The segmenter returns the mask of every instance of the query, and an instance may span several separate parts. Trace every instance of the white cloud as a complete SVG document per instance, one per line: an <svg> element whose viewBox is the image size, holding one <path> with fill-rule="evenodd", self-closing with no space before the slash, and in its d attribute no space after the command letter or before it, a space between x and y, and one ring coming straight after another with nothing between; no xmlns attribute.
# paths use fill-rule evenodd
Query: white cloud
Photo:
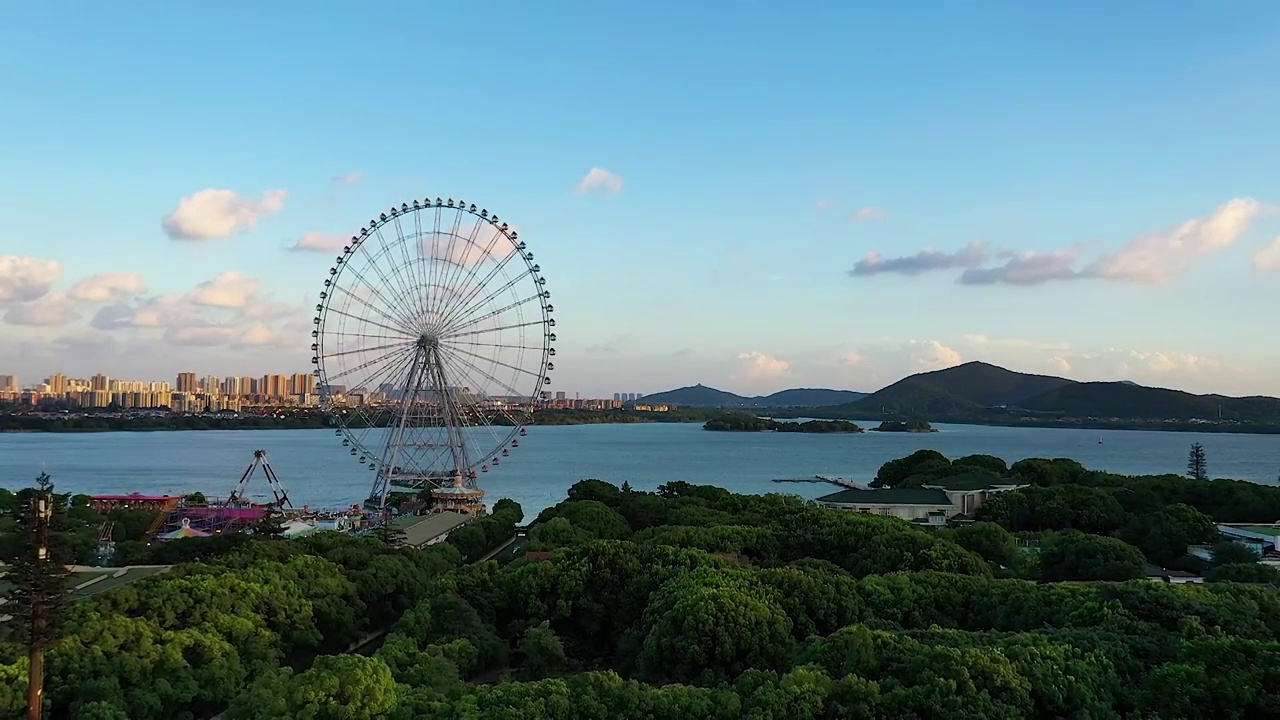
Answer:
<svg viewBox="0 0 1280 720"><path fill-rule="evenodd" d="M1063 342L1055 342L1018 338L996 338L980 333L969 333L960 335L960 340L967 345L986 350L995 349L1009 349L1047 351L1055 352L1068 350L1070 346Z"/></svg>
<svg viewBox="0 0 1280 720"><path fill-rule="evenodd" d="M906 275L914 275L941 270L977 267L988 260L987 245L981 241L974 241L953 253L927 248L912 255L889 258L875 252L868 253L865 257L857 261L848 274L852 276L866 276L890 273Z"/></svg>
<svg viewBox="0 0 1280 720"><path fill-rule="evenodd" d="M349 241L349 236L337 233L310 232L303 235L290 249L297 251L324 252L341 252Z"/></svg>
<svg viewBox="0 0 1280 720"><path fill-rule="evenodd" d="M754 379L772 378L787 374L791 366L788 361L772 357L758 351L738 354L738 359L742 365L742 372L744 376Z"/></svg>
<svg viewBox="0 0 1280 720"><path fill-rule="evenodd" d="M105 305L99 309L89 323L91 327L103 330L117 330L127 328L156 328L200 323L202 318L196 308L179 295L161 295L145 299L133 304L123 303Z"/></svg>
<svg viewBox="0 0 1280 720"><path fill-rule="evenodd" d="M207 347L226 345L239 337L241 331L237 328L228 326L214 325L216 326L194 326L172 327L167 328L164 334L164 339L172 344Z"/></svg>
<svg viewBox="0 0 1280 720"><path fill-rule="evenodd" d="M853 219L858 220L880 220L888 217L888 212L882 208L868 206L861 208L854 213Z"/></svg>
<svg viewBox="0 0 1280 720"><path fill-rule="evenodd" d="M275 329L263 324L259 323L248 328L241 333L237 341L239 344L253 346L269 345L278 342L279 336L279 332Z"/></svg>
<svg viewBox="0 0 1280 720"><path fill-rule="evenodd" d="M1057 356L1052 356L1046 359L1046 365L1051 373L1063 374L1071 372L1073 368L1072 364L1067 359Z"/></svg>
<svg viewBox="0 0 1280 720"><path fill-rule="evenodd" d="M65 295L59 294L48 294L36 300L10 305L4 315L4 322L13 325L38 326L52 326L66 324L78 318L79 314Z"/></svg>
<svg viewBox="0 0 1280 720"><path fill-rule="evenodd" d="M964 285L985 285L1002 284L1020 286L1034 286L1053 280L1084 277L1073 269L1077 256L1077 250L1073 248L1066 248L1046 253L1030 252L1006 253L1007 260L1004 265L990 268L967 268L958 279L958 283Z"/></svg>
<svg viewBox="0 0 1280 720"><path fill-rule="evenodd" d="M306 308L288 303L268 301L255 301L235 309L238 317L249 320L281 320L295 318L305 313Z"/></svg>
<svg viewBox="0 0 1280 720"><path fill-rule="evenodd" d="M1227 366L1221 359L1182 351L1158 351L1117 348L1111 347L1099 351L1084 353L1072 358L1076 374L1072 379L1105 381L1130 380L1141 382L1168 383L1170 375L1183 379L1202 379L1207 375L1223 370Z"/></svg>
<svg viewBox="0 0 1280 720"><path fill-rule="evenodd" d="M357 184L363 177L363 171L359 170L355 170L342 175L333 177L332 180L335 184L348 186Z"/></svg>
<svg viewBox="0 0 1280 720"><path fill-rule="evenodd" d="M618 194L623 187L624 181L621 176L601 168L593 167L589 171L576 186L574 190L575 194L583 194L593 191L599 191L608 195Z"/></svg>
<svg viewBox="0 0 1280 720"><path fill-rule="evenodd" d="M858 262L849 274L856 276L889 273L912 275L927 272L965 268L956 282L963 285L994 285L1037 286L1052 281L1088 278L1145 283L1165 282L1188 271L1196 259L1236 243L1263 209L1263 204L1252 198L1237 198L1224 203L1207 216L1191 219L1172 229L1136 236L1116 251L1102 255L1077 271L1080 249L1072 246L1046 252L1003 252L995 256L1006 260L1002 265L983 267L988 259L981 245L975 243L958 252L950 254L927 249L913 255L887 258L873 252ZM1263 265L1273 261L1280 268L1280 248L1275 249L1274 260L1268 248L1261 251ZM1255 253L1255 268L1260 263Z"/></svg>
<svg viewBox="0 0 1280 720"><path fill-rule="evenodd" d="M236 271L228 271L220 274L212 280L199 283L185 298L194 305L223 308L243 308L261 291L261 282L255 278L247 277Z"/></svg>
<svg viewBox="0 0 1280 720"><path fill-rule="evenodd" d="M1191 261L1212 251L1232 245L1247 231L1252 221L1263 208L1262 203L1252 198L1237 198L1224 203L1208 216L1189 220L1171 230L1146 234L1134 238L1119 250L1099 258L1084 269L1085 275L1107 279L1155 283L1165 281L1182 274L1188 269Z"/></svg>
<svg viewBox="0 0 1280 720"><path fill-rule="evenodd" d="M46 294L61 276L61 267L56 261L44 259L11 255L0 255L0 303L15 302L29 302L40 298Z"/></svg>
<svg viewBox="0 0 1280 720"><path fill-rule="evenodd" d="M135 273L100 273L79 280L68 290L67 297L76 300L98 302L117 302L147 293L147 287L143 278Z"/></svg>
<svg viewBox="0 0 1280 720"><path fill-rule="evenodd" d="M1280 269L1280 236L1276 236L1268 245L1254 250L1252 254L1253 267L1260 271L1267 271Z"/></svg>
<svg viewBox="0 0 1280 720"><path fill-rule="evenodd" d="M814 207L817 209L825 209L834 206L834 200L828 197L824 197L819 199L814 202Z"/></svg>
<svg viewBox="0 0 1280 720"><path fill-rule="evenodd" d="M960 364L963 360L963 356L956 350L936 340L910 340L906 345L906 353L910 361L919 371L944 369Z"/></svg>
<svg viewBox="0 0 1280 720"><path fill-rule="evenodd" d="M842 365L859 365L865 362L866 359L863 354L856 350L850 350L840 354L837 358L837 362Z"/></svg>
<svg viewBox="0 0 1280 720"><path fill-rule="evenodd" d="M284 206L287 190L268 190L258 199L246 198L231 190L210 188L202 190L181 199L177 209L162 219L162 229L173 240L202 240L225 237L255 229L259 220L280 211Z"/></svg>

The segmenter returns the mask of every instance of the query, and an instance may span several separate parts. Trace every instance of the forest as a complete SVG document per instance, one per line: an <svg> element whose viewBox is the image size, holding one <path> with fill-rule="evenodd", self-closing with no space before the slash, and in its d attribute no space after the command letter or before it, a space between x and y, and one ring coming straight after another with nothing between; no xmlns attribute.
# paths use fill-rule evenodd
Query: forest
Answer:
<svg viewBox="0 0 1280 720"><path fill-rule="evenodd" d="M1011 464L983 454L953 460L923 451L885 464L876 481L887 488L964 482L988 475L1029 485L983 504L975 521L932 530L894 519L822 508L788 494L746 495L676 481L647 492L584 479L531 523L523 553L478 563L485 549L503 544L523 518L515 503L501 502L489 518L426 550L399 547L391 534L360 539L328 533L289 542L261 535L168 543L169 572L69 605L62 636L47 657L48 716L72 718L283 718L497 718L501 719L806 718L1280 717L1280 592L1272 575L1248 572L1246 558L1227 554L1200 585L1174 585L1142 579L1144 564L1177 561L1188 545L1210 541L1213 521L1270 521L1280 516L1280 488L1223 480L1117 476L1087 470L1071 460L1029 459ZM23 700L26 655L12 638L0 654L0 712L16 717ZM345 654L356 640L384 629L391 630L371 654Z"/></svg>

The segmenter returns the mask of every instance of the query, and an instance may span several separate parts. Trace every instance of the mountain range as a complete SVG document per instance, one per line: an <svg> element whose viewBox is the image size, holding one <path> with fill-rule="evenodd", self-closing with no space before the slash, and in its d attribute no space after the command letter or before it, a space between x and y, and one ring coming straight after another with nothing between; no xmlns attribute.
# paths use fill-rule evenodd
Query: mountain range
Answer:
<svg viewBox="0 0 1280 720"><path fill-rule="evenodd" d="M868 419L887 416L903 416L939 421L987 418L998 416L1119 419L1153 421L1184 421L1201 420L1269 424L1280 424L1280 399L1265 396L1233 397L1218 395L1198 395L1182 391L1144 386L1128 381L1104 382L1080 382L1060 377L1020 373L976 360L947 369L912 375L871 394L819 389L785 390L771 395L749 398L699 385L647 396L644 401L665 402L690 407L761 408L821 408L820 416Z"/></svg>
<svg viewBox="0 0 1280 720"><path fill-rule="evenodd" d="M841 390L806 388L784 390L765 396L746 397L700 384L641 397L639 403L671 403L682 407L705 408L732 408L736 409L763 408L827 407L848 404L867 397L867 393Z"/></svg>

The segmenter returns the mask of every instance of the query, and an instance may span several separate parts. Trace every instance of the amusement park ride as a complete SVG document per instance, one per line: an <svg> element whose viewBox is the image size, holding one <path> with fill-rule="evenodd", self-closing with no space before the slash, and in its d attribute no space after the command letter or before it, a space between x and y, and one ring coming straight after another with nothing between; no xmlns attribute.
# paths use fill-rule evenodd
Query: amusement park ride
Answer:
<svg viewBox="0 0 1280 720"><path fill-rule="evenodd" d="M390 518L388 502L393 490L429 496L431 512L451 511L477 516L487 511L478 477L498 468L519 446L538 400L546 397L555 353L553 308L542 271L516 229L474 204L436 197L404 203L370 220L340 252L324 281L311 332L312 361L323 408L344 448L373 476L369 496L362 505L339 513L345 517L363 515L358 525ZM158 538L200 536L243 529L272 513L314 519L315 513L294 508L262 449L258 451L226 501L199 503L180 498L154 498L166 501L151 532ZM248 501L248 484L256 470L266 478L273 500L258 505Z"/></svg>
<svg viewBox="0 0 1280 720"><path fill-rule="evenodd" d="M544 275L515 229L475 204L438 198L404 203L373 219L345 246L325 280L312 330L312 360L322 403L345 447L374 477L365 509L385 516L391 490L429 491L433 510L450 510L476 515L486 511L477 477L494 469L518 447L534 408L551 381L555 321Z"/></svg>

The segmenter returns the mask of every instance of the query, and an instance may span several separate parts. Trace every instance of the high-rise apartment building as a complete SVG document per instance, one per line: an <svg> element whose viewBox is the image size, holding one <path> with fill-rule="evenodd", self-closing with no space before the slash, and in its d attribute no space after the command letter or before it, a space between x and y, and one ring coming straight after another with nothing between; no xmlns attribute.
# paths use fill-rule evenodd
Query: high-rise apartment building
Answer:
<svg viewBox="0 0 1280 720"><path fill-rule="evenodd" d="M94 374L90 380L90 389L93 391L109 391L110 387L110 378L101 374Z"/></svg>
<svg viewBox="0 0 1280 720"><path fill-rule="evenodd" d="M289 377L282 374L271 374L263 376L261 380L258 394L268 398L280 398L289 394Z"/></svg>
<svg viewBox="0 0 1280 720"><path fill-rule="evenodd" d="M59 396L67 391L68 379L64 374L58 373L54 373L45 381L49 386L49 392Z"/></svg>
<svg viewBox="0 0 1280 720"><path fill-rule="evenodd" d="M197 375L193 372L182 372L177 375L176 382L176 389L178 393L193 393L197 391Z"/></svg>
<svg viewBox="0 0 1280 720"><path fill-rule="evenodd" d="M0 392L17 392L19 389L18 377L15 375L0 375Z"/></svg>
<svg viewBox="0 0 1280 720"><path fill-rule="evenodd" d="M315 394L315 379L314 375L307 373L295 373L290 377L289 386L289 394L294 396L311 395Z"/></svg>
<svg viewBox="0 0 1280 720"><path fill-rule="evenodd" d="M228 376L222 382L221 388L222 394L232 397L239 397L250 394L249 379L244 377Z"/></svg>
<svg viewBox="0 0 1280 720"><path fill-rule="evenodd" d="M210 375L201 379L199 386L201 392L208 394L218 394L220 391L220 381L218 377Z"/></svg>

